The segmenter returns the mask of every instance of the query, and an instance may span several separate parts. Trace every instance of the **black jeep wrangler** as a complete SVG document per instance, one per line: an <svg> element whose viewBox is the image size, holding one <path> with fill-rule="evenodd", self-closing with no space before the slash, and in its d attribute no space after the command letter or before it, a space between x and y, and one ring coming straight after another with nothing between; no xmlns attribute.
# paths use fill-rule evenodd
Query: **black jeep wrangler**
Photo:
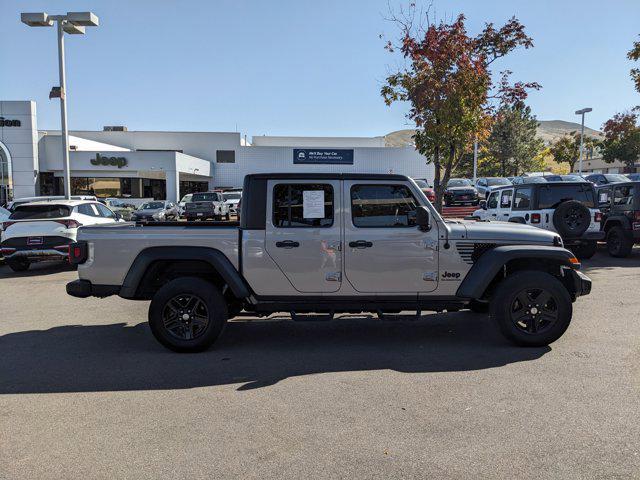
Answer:
<svg viewBox="0 0 640 480"><path fill-rule="evenodd" d="M640 243L640 181L634 182L623 182L604 185L597 187L598 201L599 207L603 213L602 228L606 235L607 248L610 255L616 257L626 257L631 253L634 243Z"/></svg>

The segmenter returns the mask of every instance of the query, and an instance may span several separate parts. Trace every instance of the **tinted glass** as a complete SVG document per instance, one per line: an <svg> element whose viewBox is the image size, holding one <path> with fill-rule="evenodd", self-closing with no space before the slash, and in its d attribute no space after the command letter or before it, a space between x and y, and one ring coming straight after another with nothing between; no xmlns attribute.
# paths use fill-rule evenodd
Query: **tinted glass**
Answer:
<svg viewBox="0 0 640 480"><path fill-rule="evenodd" d="M107 218L115 218L115 214L108 208L105 206L101 204L96 204L95 206L98 210L101 216Z"/></svg>
<svg viewBox="0 0 640 480"><path fill-rule="evenodd" d="M508 179L504 178L490 178L488 179L487 180L487 184L490 186L506 185L510 185L511 183Z"/></svg>
<svg viewBox="0 0 640 480"><path fill-rule="evenodd" d="M628 206L633 205L634 190L634 186L623 186L619 187L614 187L614 196L613 201L614 205L621 205Z"/></svg>
<svg viewBox="0 0 640 480"><path fill-rule="evenodd" d="M70 215L70 208L66 206L56 205L22 205L17 207L10 217L11 220L42 219L66 217Z"/></svg>
<svg viewBox="0 0 640 480"><path fill-rule="evenodd" d="M497 208L498 204L498 202L499 192L493 192L489 197L488 201L487 202L487 208L493 209Z"/></svg>
<svg viewBox="0 0 640 480"><path fill-rule="evenodd" d="M548 175L550 176L545 176L544 179L548 182L559 182L563 180L561 176L557 175Z"/></svg>
<svg viewBox="0 0 640 480"><path fill-rule="evenodd" d="M626 182L630 179L624 175L620 174L606 174L604 176L608 182L612 183L617 182Z"/></svg>
<svg viewBox="0 0 640 480"><path fill-rule="evenodd" d="M162 202L149 202L144 204L139 208L143 210L150 209L159 209L164 208L164 203Z"/></svg>
<svg viewBox="0 0 640 480"><path fill-rule="evenodd" d="M581 181L585 181L585 179L578 175L562 175L561 177L563 181L577 181L575 182Z"/></svg>
<svg viewBox="0 0 640 480"><path fill-rule="evenodd" d="M561 203L568 200L577 200L581 202L589 208L595 208L595 197L593 188L590 184L578 185L571 185L557 184L539 188L539 193L540 197L539 202L539 209L554 209Z"/></svg>
<svg viewBox="0 0 640 480"><path fill-rule="evenodd" d="M279 184L274 186L273 195L273 224L277 227L330 227L333 223L334 212L333 199L333 186L326 184ZM313 208L312 202L324 196L324 209L323 216L319 217L320 212ZM305 206L305 198L307 198L307 202ZM314 192L305 194L304 192Z"/></svg>
<svg viewBox="0 0 640 480"><path fill-rule="evenodd" d="M408 188L403 185L357 185L351 187L351 204L353 224L357 227L408 227L415 226L416 215L415 211L418 204Z"/></svg>
<svg viewBox="0 0 640 480"><path fill-rule="evenodd" d="M429 188L429 187L428 183L424 180L420 179L414 179L415 183L419 186L418 187L422 189Z"/></svg>
<svg viewBox="0 0 640 480"><path fill-rule="evenodd" d="M220 201L220 193L211 192L209 193L197 193L193 194L191 201L193 202L210 201Z"/></svg>
<svg viewBox="0 0 640 480"><path fill-rule="evenodd" d="M447 187L455 187L468 186L472 186L472 184L470 180L466 179L450 179L448 183L447 182Z"/></svg>
<svg viewBox="0 0 640 480"><path fill-rule="evenodd" d="M96 217L94 216L98 216L90 204L82 204L77 207L77 211L81 214Z"/></svg>
<svg viewBox="0 0 640 480"><path fill-rule="evenodd" d="M530 209L532 206L532 187L520 187L515 190L514 200L513 205L513 209L523 210L524 209Z"/></svg>

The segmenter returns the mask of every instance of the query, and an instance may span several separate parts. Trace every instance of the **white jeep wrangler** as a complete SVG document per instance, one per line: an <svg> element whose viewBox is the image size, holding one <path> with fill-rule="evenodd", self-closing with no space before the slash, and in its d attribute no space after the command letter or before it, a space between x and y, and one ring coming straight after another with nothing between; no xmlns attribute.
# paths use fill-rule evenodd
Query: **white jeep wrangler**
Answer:
<svg viewBox="0 0 640 480"><path fill-rule="evenodd" d="M566 247L570 249L579 258L590 258L596 253L597 241L605 238L601 228L602 215L597 206L595 188L590 182L550 182L548 183L534 183L506 186L493 190L485 202L481 202L481 208L472 213L473 218L488 221L500 221L527 224L560 234Z"/></svg>

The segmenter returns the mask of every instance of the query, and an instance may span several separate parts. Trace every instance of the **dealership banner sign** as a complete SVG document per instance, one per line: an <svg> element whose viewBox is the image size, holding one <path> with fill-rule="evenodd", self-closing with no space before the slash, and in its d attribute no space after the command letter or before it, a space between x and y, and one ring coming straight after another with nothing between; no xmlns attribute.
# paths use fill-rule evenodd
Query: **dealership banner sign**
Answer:
<svg viewBox="0 0 640 480"><path fill-rule="evenodd" d="M293 164L342 164L353 165L354 161L354 149L293 149Z"/></svg>

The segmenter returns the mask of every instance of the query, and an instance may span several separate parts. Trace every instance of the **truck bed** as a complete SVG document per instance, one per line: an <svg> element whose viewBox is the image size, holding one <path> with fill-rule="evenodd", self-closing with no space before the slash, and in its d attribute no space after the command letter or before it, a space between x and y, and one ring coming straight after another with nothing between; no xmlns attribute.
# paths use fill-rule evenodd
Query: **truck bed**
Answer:
<svg viewBox="0 0 640 480"><path fill-rule="evenodd" d="M78 267L79 278L91 280L94 284L113 285L121 285L131 265L140 252L146 248L178 246L183 248L194 247L207 247L219 249L238 269L238 254L239 226L237 222L158 222L139 224L131 222L82 227L79 230L77 240L89 243L88 261ZM91 278L86 275L90 270Z"/></svg>

